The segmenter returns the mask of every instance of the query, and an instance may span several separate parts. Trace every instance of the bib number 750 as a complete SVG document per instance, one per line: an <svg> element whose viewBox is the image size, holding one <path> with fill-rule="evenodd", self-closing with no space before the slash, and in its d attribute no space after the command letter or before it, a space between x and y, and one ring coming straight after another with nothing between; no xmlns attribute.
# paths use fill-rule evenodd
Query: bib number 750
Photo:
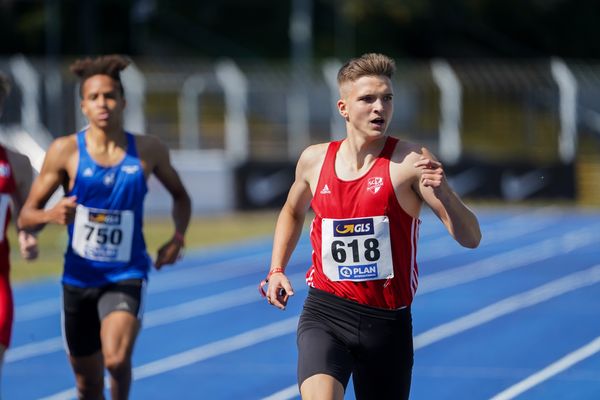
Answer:
<svg viewBox="0 0 600 400"><path fill-rule="evenodd" d="M113 245L117 245L121 244L123 237L123 233L121 229L117 228L113 229L98 227L91 225L86 224L84 227L87 231L86 235L86 239L89 243L93 236L96 231L95 239L96 243L101 245L109 243Z"/></svg>

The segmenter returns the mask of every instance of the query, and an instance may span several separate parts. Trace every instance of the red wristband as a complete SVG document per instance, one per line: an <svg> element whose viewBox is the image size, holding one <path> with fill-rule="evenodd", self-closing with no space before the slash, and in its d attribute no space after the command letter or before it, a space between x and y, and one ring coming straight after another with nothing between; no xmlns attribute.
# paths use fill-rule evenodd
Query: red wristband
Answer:
<svg viewBox="0 0 600 400"><path fill-rule="evenodd" d="M181 243L182 247L184 244L184 236L181 232L177 231L176 231L173 236L173 240L174 239L180 243Z"/></svg>
<svg viewBox="0 0 600 400"><path fill-rule="evenodd" d="M259 287L259 293L260 293L262 297L266 297L266 293L264 290L264 286L268 283L269 279L273 274L278 273L284 273L284 269L280 267L275 267L270 270L266 278L260 282Z"/></svg>

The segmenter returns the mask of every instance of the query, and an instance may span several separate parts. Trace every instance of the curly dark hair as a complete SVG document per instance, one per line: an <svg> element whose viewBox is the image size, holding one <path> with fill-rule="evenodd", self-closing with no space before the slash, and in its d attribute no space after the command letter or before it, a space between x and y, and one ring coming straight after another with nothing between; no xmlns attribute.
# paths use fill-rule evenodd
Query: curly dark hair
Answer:
<svg viewBox="0 0 600 400"><path fill-rule="evenodd" d="M91 77L97 75L107 75L116 81L119 85L121 95L124 95L124 92L120 77L120 72L126 68L131 62L128 58L120 55L105 55L93 59L88 57L84 59L77 59L70 67L71 71L80 78L80 95L83 95L82 89L85 81Z"/></svg>

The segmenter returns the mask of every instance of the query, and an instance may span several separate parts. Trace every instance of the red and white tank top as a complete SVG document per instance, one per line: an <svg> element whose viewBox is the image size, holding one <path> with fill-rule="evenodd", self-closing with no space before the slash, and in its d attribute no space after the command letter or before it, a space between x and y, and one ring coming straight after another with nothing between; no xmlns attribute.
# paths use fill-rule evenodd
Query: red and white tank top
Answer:
<svg viewBox="0 0 600 400"><path fill-rule="evenodd" d="M313 249L312 264L306 275L307 285L365 305L387 309L396 309L410 305L416 292L418 281L418 270L416 260L417 243L420 220L409 215L399 205L390 179L389 162L399 139L388 137L382 151L368 172L358 179L347 181L339 179L335 172L335 159L342 141L330 142L311 204L315 214L311 227L310 238Z"/></svg>
<svg viewBox="0 0 600 400"><path fill-rule="evenodd" d="M8 267L9 248L6 236L7 228L10 218L10 205L11 195L16 189L16 184L7 154L4 148L0 144L0 265L3 269Z"/></svg>

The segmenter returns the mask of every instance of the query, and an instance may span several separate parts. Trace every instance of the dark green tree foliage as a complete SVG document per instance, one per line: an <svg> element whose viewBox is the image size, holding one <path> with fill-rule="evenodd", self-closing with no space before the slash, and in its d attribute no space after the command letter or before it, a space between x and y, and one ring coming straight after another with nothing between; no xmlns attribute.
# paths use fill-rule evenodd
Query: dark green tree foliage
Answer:
<svg viewBox="0 0 600 400"><path fill-rule="evenodd" d="M367 51L382 51L397 57L419 58L446 57L490 57L513 58L560 56L568 58L600 58L600 40L600 0L312 0L314 54L316 58L333 57L345 58ZM289 25L292 0L231 0L209 1L137 0L5 0L0 3L0 53L7 54L23 53L42 56L53 52L65 55L112 53L176 56L222 57L284 60L289 58ZM50 47L47 33L53 29L57 32L58 44ZM52 5L58 18L48 18Z"/></svg>

